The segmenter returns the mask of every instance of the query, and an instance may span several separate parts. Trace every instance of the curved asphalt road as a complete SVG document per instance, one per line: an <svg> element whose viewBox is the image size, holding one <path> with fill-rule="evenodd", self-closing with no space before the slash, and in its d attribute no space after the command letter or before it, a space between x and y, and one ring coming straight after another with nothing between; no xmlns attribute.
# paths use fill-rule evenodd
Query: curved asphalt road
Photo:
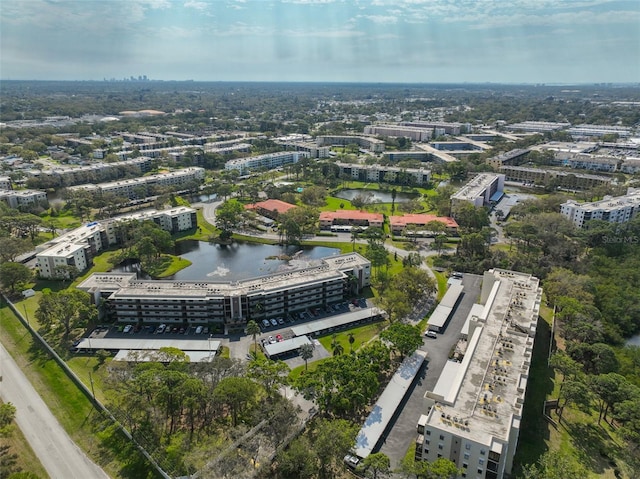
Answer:
<svg viewBox="0 0 640 479"><path fill-rule="evenodd" d="M4 402L11 402L16 408L16 422L49 475L52 479L109 479L108 475L84 454L68 435L4 347L0 343L0 396Z"/></svg>

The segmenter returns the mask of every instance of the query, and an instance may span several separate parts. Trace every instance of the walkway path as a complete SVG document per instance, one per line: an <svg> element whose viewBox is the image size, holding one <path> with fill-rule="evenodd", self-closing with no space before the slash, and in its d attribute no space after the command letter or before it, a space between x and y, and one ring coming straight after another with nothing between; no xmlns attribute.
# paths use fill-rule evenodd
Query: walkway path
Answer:
<svg viewBox="0 0 640 479"><path fill-rule="evenodd" d="M4 402L11 402L16 408L15 420L37 456L51 478L80 479L109 479L108 475L84 454L68 435L4 347L0 343L0 396Z"/></svg>

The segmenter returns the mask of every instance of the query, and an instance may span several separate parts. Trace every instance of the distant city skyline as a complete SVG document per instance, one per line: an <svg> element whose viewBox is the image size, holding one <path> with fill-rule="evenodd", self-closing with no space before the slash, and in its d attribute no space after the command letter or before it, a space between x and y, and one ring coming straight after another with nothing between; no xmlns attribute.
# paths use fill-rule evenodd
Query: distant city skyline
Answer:
<svg viewBox="0 0 640 479"><path fill-rule="evenodd" d="M341 82L426 83L533 83L566 84L640 82L640 0L368 0L85 0L0 0L0 78L4 80L87 80L120 79L145 75L154 80Z"/></svg>

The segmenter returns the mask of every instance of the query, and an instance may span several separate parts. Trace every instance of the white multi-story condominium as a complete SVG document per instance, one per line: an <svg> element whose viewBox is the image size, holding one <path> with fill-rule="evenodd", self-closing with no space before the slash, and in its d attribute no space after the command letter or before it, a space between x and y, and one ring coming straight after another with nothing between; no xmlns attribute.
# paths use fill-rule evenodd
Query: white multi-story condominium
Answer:
<svg viewBox="0 0 640 479"><path fill-rule="evenodd" d="M12 189L12 185L11 178L7 176L0 176L0 190L8 190Z"/></svg>
<svg viewBox="0 0 640 479"><path fill-rule="evenodd" d="M170 172L146 176L134 179L95 184L87 184L74 186L69 188L71 190L85 190L97 193L112 193L118 196L132 199L138 197L141 187L146 197L149 187L158 186L181 186L192 182L196 182L200 183L204 180L205 172L204 168L196 167L190 167Z"/></svg>
<svg viewBox="0 0 640 479"><path fill-rule="evenodd" d="M47 206L48 202L46 192L37 190L24 189L26 190L0 190L0 201L4 201L10 208L15 208L26 207L34 205L42 205Z"/></svg>
<svg viewBox="0 0 640 479"><path fill-rule="evenodd" d="M622 138L630 137L631 133L631 129L626 127L610 125L594 125L582 124L571 127L566 131L574 138L600 137L609 134L615 134Z"/></svg>
<svg viewBox="0 0 640 479"><path fill-rule="evenodd" d="M225 163L225 170L237 170L243 172L260 168L265 168L269 170L289 164L295 164L303 158L309 157L309 153L301 151L285 151L275 153L265 154L257 156L230 160Z"/></svg>
<svg viewBox="0 0 640 479"><path fill-rule="evenodd" d="M95 273L77 287L92 294L96 302L102 297L114 312L119 322L132 322L182 324L214 323L228 325L245 324L249 319L258 320L280 316L314 307L322 307L342 301L352 295L354 291L370 285L371 264L368 260L356 253L328 257L318 261L315 266L244 280L228 282L162 281L136 280L135 275L111 273Z"/></svg>
<svg viewBox="0 0 640 479"><path fill-rule="evenodd" d="M462 470L460 477L471 478L501 479L512 473L513 461L520 433L523 407L531 363L542 292L538 279L528 274L496 269L484 272L480 301L469 312L467 336L457 344L455 359L447 362L433 390L425 394L424 403L425 413L419 418L417 427L416 460L434 461L441 457L451 460Z"/></svg>
<svg viewBox="0 0 640 479"><path fill-rule="evenodd" d="M541 133L557 131L565 129L570 127L572 125L570 123L562 122L555 122L533 121L523 121L525 122L516 123L506 126L509 130L516 131L532 132Z"/></svg>
<svg viewBox="0 0 640 479"><path fill-rule="evenodd" d="M485 173L481 173L472 179L451 197L452 208L463 202L467 202L472 204L477 207L488 206L494 201L499 200L503 193L505 178L505 174Z"/></svg>
<svg viewBox="0 0 640 479"><path fill-rule="evenodd" d="M327 146L338 145L345 146L351 144L356 144L360 147L374 153L383 153L385 145L384 141L372 137L360 136L336 135L331 135L329 136L319 136L315 139L318 146Z"/></svg>
<svg viewBox="0 0 640 479"><path fill-rule="evenodd" d="M328 158L329 156L330 146L319 146L315 143L308 141L303 141L285 138L280 139L276 139L275 142L288 150L300 151L308 153L310 158Z"/></svg>
<svg viewBox="0 0 640 479"><path fill-rule="evenodd" d="M353 164L337 162L336 164L340 169L341 175L348 175L356 181L395 183L422 185L428 183L431 178L431 170L426 169L404 168L376 164L372 165L358 164Z"/></svg>
<svg viewBox="0 0 640 479"><path fill-rule="evenodd" d="M640 173L640 158L626 158L619 167L619 171L629 174L633 174Z"/></svg>
<svg viewBox="0 0 640 479"><path fill-rule="evenodd" d="M410 151L391 151L385 152L384 157L392 162L397 162L405 160L413 160L423 162L427 162L432 160L432 156L425 151L412 150Z"/></svg>
<svg viewBox="0 0 640 479"><path fill-rule="evenodd" d="M467 133L471 132L471 124L467 123L447 122L414 121L412 122L401 122L400 125L421 128L426 128L434 130L435 136L440 136L444 134L451 135L458 135L462 133Z"/></svg>
<svg viewBox="0 0 640 479"><path fill-rule="evenodd" d="M405 137L417 142L424 141L429 141L432 137L433 133L433 129L410 126L406 126L382 124L383 125L375 125L365 126L364 131L365 134L386 136L393 137Z"/></svg>
<svg viewBox="0 0 640 479"><path fill-rule="evenodd" d="M197 219L196 210L186 207L178 207L160 211L152 210L117 217L101 222L92 222L75 229L36 247L36 268L41 278L53 278L58 273L54 268L62 264L76 267L79 271L83 271L92 265L92 258L102 250L122 242L122 230L121 226L124 222L149 220L159 225L162 229L171 233L175 233L188 230L197 226Z"/></svg>
<svg viewBox="0 0 640 479"><path fill-rule="evenodd" d="M42 179L49 177L51 185L55 187L64 186L70 186L102 179L108 179L120 176L121 178L128 171L139 174L145 173L151 170L152 166L152 159L148 157L140 157L122 161L115 163L98 163L90 165L61 169L63 168L48 170L32 170L28 172L29 176Z"/></svg>
<svg viewBox="0 0 640 479"><path fill-rule="evenodd" d="M608 185L612 183L612 177L566 171L518 166L505 165L500 167L500 172L504 174L507 181L516 181L526 183L530 183L540 186L551 185L572 190L582 190L604 185Z"/></svg>
<svg viewBox="0 0 640 479"><path fill-rule="evenodd" d="M591 220L600 220L612 223L624 223L629 221L640 212L640 189L629 188L627 195L615 197L607 196L602 200L594 202L584 203L578 203L573 200L569 200L561 205L560 213L569 219L579 228L584 228L587 222Z"/></svg>

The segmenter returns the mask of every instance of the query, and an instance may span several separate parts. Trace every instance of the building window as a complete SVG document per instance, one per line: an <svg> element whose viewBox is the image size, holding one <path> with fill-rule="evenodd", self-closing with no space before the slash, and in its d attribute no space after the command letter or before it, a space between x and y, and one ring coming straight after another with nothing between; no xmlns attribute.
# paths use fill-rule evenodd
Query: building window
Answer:
<svg viewBox="0 0 640 479"><path fill-rule="evenodd" d="M480 452L481 455L485 455L486 453L487 452L483 449L481 449Z"/></svg>
<svg viewBox="0 0 640 479"><path fill-rule="evenodd" d="M483 472L483 468L479 467L478 468L477 470L478 474L482 474Z"/></svg>
<svg viewBox="0 0 640 479"><path fill-rule="evenodd" d="M480 458L478 462L480 466L481 465L484 465L484 461L485 462L483 458Z"/></svg>
<svg viewBox="0 0 640 479"><path fill-rule="evenodd" d="M443 450L443 444L441 443L439 443L438 448L439 450Z"/></svg>
<svg viewBox="0 0 640 479"><path fill-rule="evenodd" d="M472 449L471 448L471 444L467 443L465 445L465 449L468 450Z"/></svg>
<svg viewBox="0 0 640 479"><path fill-rule="evenodd" d="M426 431L426 435L429 436L431 435L431 431L427 429Z"/></svg>
<svg viewBox="0 0 640 479"><path fill-rule="evenodd" d="M429 445L430 444L430 440L426 439L425 442L426 445Z"/></svg>
<svg viewBox="0 0 640 479"><path fill-rule="evenodd" d="M464 453L464 459L468 460L470 458L470 454L468 453Z"/></svg>
<svg viewBox="0 0 640 479"><path fill-rule="evenodd" d="M439 439L442 440L444 440L444 435L440 435Z"/></svg>

